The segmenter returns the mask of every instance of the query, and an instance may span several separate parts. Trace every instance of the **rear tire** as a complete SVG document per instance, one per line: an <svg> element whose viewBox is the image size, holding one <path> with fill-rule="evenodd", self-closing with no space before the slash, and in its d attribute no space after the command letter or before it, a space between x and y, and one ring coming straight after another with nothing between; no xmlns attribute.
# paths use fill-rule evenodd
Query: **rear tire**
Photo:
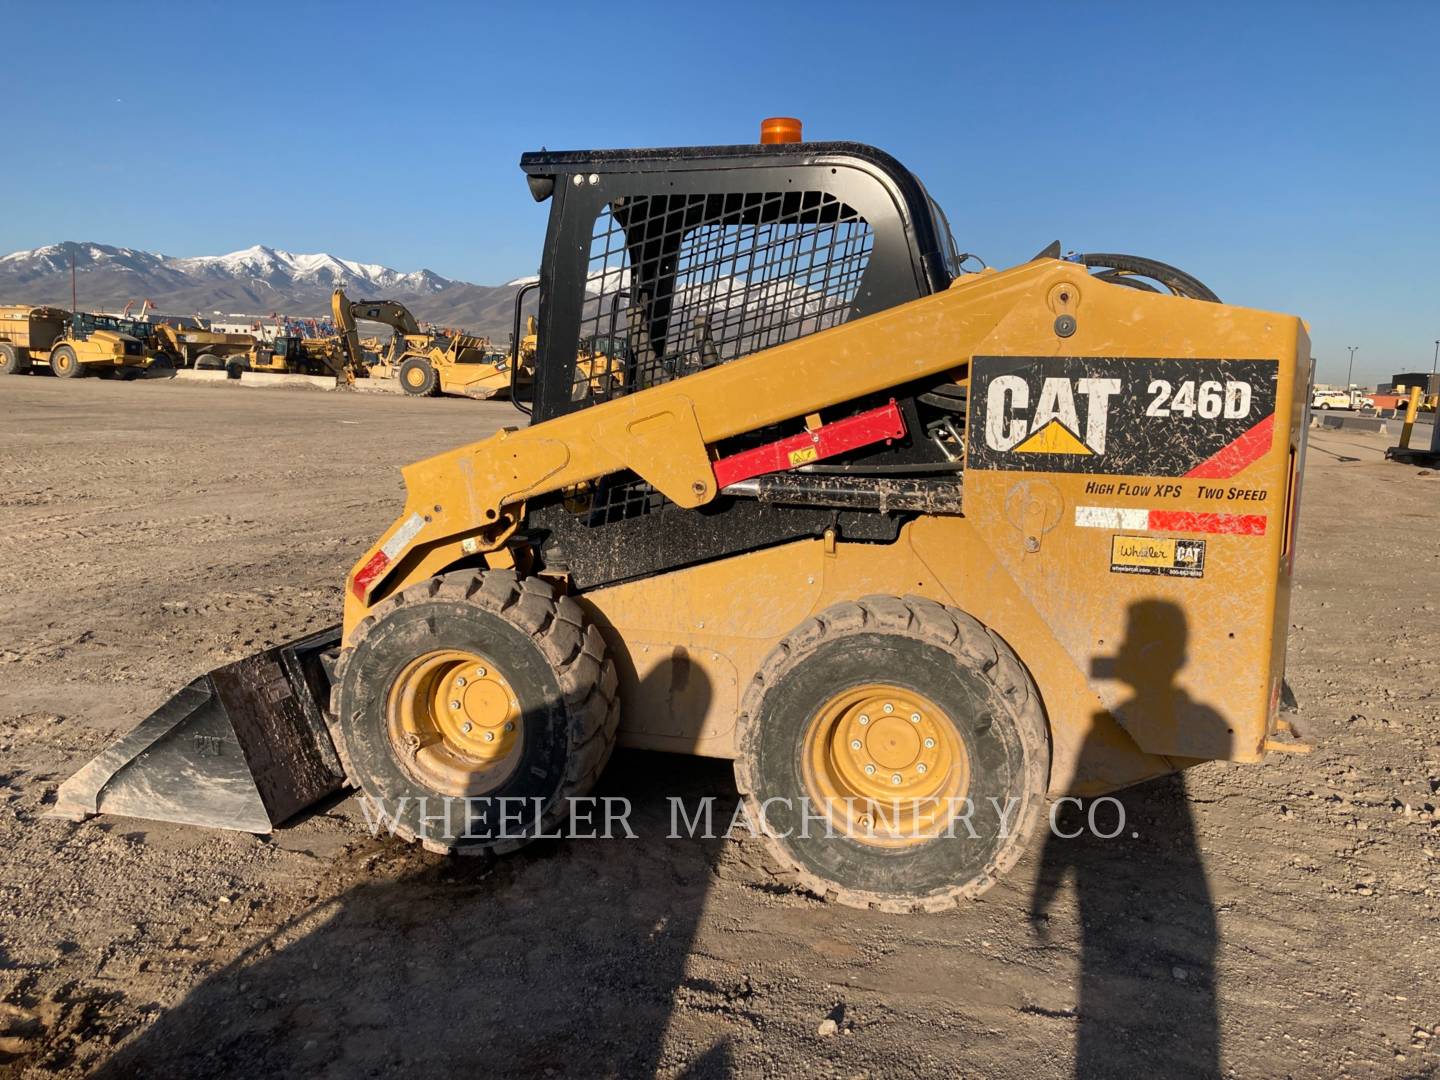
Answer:
<svg viewBox="0 0 1440 1080"><path fill-rule="evenodd" d="M239 358L231 358L225 362L225 369L228 378L235 380L239 380L245 371L249 370L249 365L246 360Z"/></svg>
<svg viewBox="0 0 1440 1080"><path fill-rule="evenodd" d="M765 660L744 696L737 728L736 779L750 817L773 854L808 892L851 906L900 911L941 910L984 891L1017 862L1042 812L1050 765L1048 729L1037 688L1009 646L969 615L923 598L876 596L833 606L791 632ZM919 803L937 816L910 820L891 837L884 834L889 815L907 815ZM960 816L966 800L973 806L974 837Z"/></svg>
<svg viewBox="0 0 1440 1080"><path fill-rule="evenodd" d="M28 363L21 350L12 344L0 342L0 375L23 374L27 368Z"/></svg>
<svg viewBox="0 0 1440 1080"><path fill-rule="evenodd" d="M206 353L198 356L194 363L195 370L222 370L225 366L222 360L217 355Z"/></svg>
<svg viewBox="0 0 1440 1080"><path fill-rule="evenodd" d="M60 378L76 378L82 374L82 367L73 348L67 345L59 345L50 354L50 366L53 373Z"/></svg>
<svg viewBox="0 0 1440 1080"><path fill-rule="evenodd" d="M434 851L473 854L503 853L524 845L537 830L534 800L541 800L540 826L549 833L569 816L568 798L585 795L593 786L613 750L619 714L618 679L602 636L573 599L555 595L549 583L505 570L454 573L430 579L384 600L357 626L337 664L332 704L336 741L348 777L394 824L394 834ZM459 764L466 783L456 787L434 777ZM430 720L419 738L410 722L422 706ZM479 735L499 734L490 759ZM498 703L502 716L488 720L483 708ZM428 681L412 682L416 671L429 671ZM507 806L523 818L500 819ZM514 727L500 727L505 717L514 717Z"/></svg>
<svg viewBox="0 0 1440 1080"><path fill-rule="evenodd" d="M412 356L406 359L401 365L398 371L398 377L402 388L405 393L412 396L433 396L438 392L439 386L438 374L432 364L426 359Z"/></svg>

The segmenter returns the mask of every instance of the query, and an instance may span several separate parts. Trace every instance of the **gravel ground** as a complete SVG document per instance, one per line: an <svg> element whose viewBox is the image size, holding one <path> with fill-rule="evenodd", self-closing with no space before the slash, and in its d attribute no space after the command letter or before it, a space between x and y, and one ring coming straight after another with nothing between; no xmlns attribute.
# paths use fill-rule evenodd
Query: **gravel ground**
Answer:
<svg viewBox="0 0 1440 1080"><path fill-rule="evenodd" d="M736 797L726 764L620 751L601 790L631 799L636 840L541 842L492 866L442 859L364 834L354 802L341 802L266 839L116 819L75 824L42 817L59 781L190 678L211 666L336 621L345 570L397 510L401 464L518 421L508 405L238 387L24 377L0 388L0 1075L488 1075L693 1076L761 1075L1062 1077L1071 1075L1430 1076L1440 1070L1436 911L1440 866L1440 476L1382 461L1380 436L1317 432L1308 459L1288 677L1302 706L1296 725L1317 751L1248 767L1216 763L1124 793L1133 838L1034 846L1015 873L979 901L944 915L893 916L829 906L785 889L754 840L670 840L667 796L714 796L726 820Z"/></svg>

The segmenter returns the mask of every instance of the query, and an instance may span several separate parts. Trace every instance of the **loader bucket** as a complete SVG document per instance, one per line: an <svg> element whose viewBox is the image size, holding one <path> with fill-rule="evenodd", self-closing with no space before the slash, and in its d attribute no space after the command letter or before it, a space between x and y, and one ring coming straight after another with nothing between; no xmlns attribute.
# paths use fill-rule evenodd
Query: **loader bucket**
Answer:
<svg viewBox="0 0 1440 1080"><path fill-rule="evenodd" d="M330 678L326 655L339 647L340 627L335 627L220 667L194 680L61 785L51 815L77 820L100 813L263 834L345 786L343 770L324 723Z"/></svg>

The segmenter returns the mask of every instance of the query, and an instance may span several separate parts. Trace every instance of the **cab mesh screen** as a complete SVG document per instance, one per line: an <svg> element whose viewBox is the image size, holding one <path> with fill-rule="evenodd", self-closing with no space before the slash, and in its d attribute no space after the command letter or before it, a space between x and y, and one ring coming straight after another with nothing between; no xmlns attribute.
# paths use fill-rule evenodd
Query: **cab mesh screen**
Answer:
<svg viewBox="0 0 1440 1080"><path fill-rule="evenodd" d="M872 229L858 213L831 195L813 190L775 193L685 194L636 196L614 200L597 216L592 235L572 400L589 404L673 379L845 322L873 248Z"/></svg>

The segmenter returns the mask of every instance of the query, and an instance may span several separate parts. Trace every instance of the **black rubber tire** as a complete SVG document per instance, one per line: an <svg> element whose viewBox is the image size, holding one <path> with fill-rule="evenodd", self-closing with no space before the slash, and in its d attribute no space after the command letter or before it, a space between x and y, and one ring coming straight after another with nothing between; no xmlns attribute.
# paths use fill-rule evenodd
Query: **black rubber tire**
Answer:
<svg viewBox="0 0 1440 1080"><path fill-rule="evenodd" d="M59 345L50 353L50 366L53 373L60 378L77 378L83 374L83 366L79 363L77 355L69 345Z"/></svg>
<svg viewBox="0 0 1440 1080"><path fill-rule="evenodd" d="M28 363L20 349L9 342L0 342L0 375L22 374L27 370Z"/></svg>
<svg viewBox="0 0 1440 1080"><path fill-rule="evenodd" d="M358 625L338 661L332 693L332 732L350 783L397 816L395 834L433 851L472 854L504 853L522 847L534 830L533 814L508 826L509 835L497 836L495 806L474 806L427 789L402 768L385 729L389 687L405 665L423 653L442 648L472 648L492 658L508 679L525 713L520 763L486 799L543 799L542 827L549 832L569 816L568 798L585 795L595 784L614 747L619 714L618 677L603 638L572 597L557 596L549 583L505 570L459 572L429 579L384 600ZM440 836L423 820L427 812L445 820Z"/></svg>
<svg viewBox="0 0 1440 1080"><path fill-rule="evenodd" d="M397 374L402 390L407 394L413 396L434 396L439 391L439 377L433 365L427 359L411 356L400 365ZM412 387L409 376L416 371L423 373L423 378Z"/></svg>
<svg viewBox="0 0 1440 1080"><path fill-rule="evenodd" d="M159 354L153 358L144 370L145 377L158 378L166 378L173 377L176 370L175 360L169 354Z"/></svg>
<svg viewBox="0 0 1440 1080"><path fill-rule="evenodd" d="M228 378L234 380L238 380L242 378L243 373L249 370L249 364L247 360L237 357L233 357L225 361L224 367Z"/></svg>
<svg viewBox="0 0 1440 1080"><path fill-rule="evenodd" d="M222 370L225 366L221 358L213 354L205 353L197 356L193 366L195 370Z"/></svg>
<svg viewBox="0 0 1440 1080"><path fill-rule="evenodd" d="M768 821L765 843L799 886L820 897L851 906L898 912L942 910L983 892L1017 862L1043 813L1050 763L1048 727L1037 687L1010 647L971 616L922 597L872 596L830 607L788 634L764 661L743 698L737 725L736 780L752 822ZM800 771L806 730L817 708L838 691L872 682L886 682L921 692L949 714L969 754L976 840L962 828L916 845L886 849L812 827L809 837L775 835L801 826L793 809L807 792ZM1003 837L986 798L1018 799Z"/></svg>

